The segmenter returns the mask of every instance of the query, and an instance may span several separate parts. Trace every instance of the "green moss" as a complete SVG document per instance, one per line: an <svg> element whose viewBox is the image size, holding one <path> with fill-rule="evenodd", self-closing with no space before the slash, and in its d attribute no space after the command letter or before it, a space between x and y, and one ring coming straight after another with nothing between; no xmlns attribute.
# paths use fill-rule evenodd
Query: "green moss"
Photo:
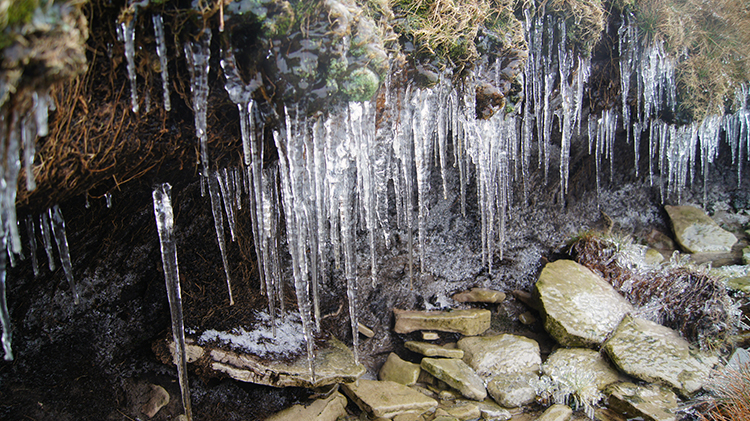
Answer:
<svg viewBox="0 0 750 421"><path fill-rule="evenodd" d="M33 15L34 12L39 5L39 0L15 0L11 1L7 11L7 18L4 23L5 23L2 29L5 29L5 25L11 26L28 23Z"/></svg>
<svg viewBox="0 0 750 421"><path fill-rule="evenodd" d="M376 73L367 68L359 68L351 72L343 82L342 91L351 101L363 101L370 100L380 86L380 79Z"/></svg>

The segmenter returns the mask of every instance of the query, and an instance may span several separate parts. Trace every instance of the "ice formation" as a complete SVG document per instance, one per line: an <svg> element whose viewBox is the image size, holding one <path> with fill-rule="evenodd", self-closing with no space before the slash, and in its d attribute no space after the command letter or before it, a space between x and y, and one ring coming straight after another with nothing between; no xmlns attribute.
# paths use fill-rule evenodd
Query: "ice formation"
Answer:
<svg viewBox="0 0 750 421"><path fill-rule="evenodd" d="M79 295L76 283L73 274L72 264L69 251L64 218L61 210L58 205L55 205L48 210L52 227L52 232L54 236L62 266L73 296L75 305L79 303Z"/></svg>
<svg viewBox="0 0 750 421"><path fill-rule="evenodd" d="M160 241L160 246L167 293L170 309L172 328L173 341L175 345L175 363L177 367L183 405L188 421L192 421L192 414L187 372L187 364L181 294L176 246L174 239L174 220L171 202L171 185L164 183L157 186L152 192L155 218Z"/></svg>
<svg viewBox="0 0 750 421"><path fill-rule="evenodd" d="M161 16L157 14L152 16L156 41L157 54L159 58L160 66L160 72L162 80L163 94L163 106L166 112L171 110L171 103L169 87L168 64L168 56L163 25L163 20Z"/></svg>
<svg viewBox="0 0 750 421"><path fill-rule="evenodd" d="M208 177L209 162L207 141L207 112L209 88L208 81L210 53L211 33L210 29L205 28L196 41L190 41L184 44L184 50L190 75L191 82L190 87L192 94L192 102L195 124L196 136L199 140L200 150L200 158L203 169L203 177Z"/></svg>
<svg viewBox="0 0 750 421"><path fill-rule="evenodd" d="M136 17L132 16L131 18L121 22L117 28L118 33L118 37L124 44L124 50L126 61L129 83L130 81L131 101L131 107L133 112L136 113L139 111L139 106L137 90L137 77L135 65L135 40L136 36L135 31Z"/></svg>

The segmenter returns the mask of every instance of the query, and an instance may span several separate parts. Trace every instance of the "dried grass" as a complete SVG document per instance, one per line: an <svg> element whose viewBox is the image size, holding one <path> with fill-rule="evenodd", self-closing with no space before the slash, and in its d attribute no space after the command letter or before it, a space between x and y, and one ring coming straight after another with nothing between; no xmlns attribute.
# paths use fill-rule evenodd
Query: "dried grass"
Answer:
<svg viewBox="0 0 750 421"><path fill-rule="evenodd" d="M740 364L739 369L727 367L714 382L712 386L712 393L717 397L713 407L705 414L700 415L701 419L705 421L750 421L750 364Z"/></svg>
<svg viewBox="0 0 750 421"><path fill-rule="evenodd" d="M565 18L568 29L568 36L570 40L574 42L588 55L599 40L605 28L606 20L605 10L601 1L597 0L543 0L540 5L540 9L553 12Z"/></svg>

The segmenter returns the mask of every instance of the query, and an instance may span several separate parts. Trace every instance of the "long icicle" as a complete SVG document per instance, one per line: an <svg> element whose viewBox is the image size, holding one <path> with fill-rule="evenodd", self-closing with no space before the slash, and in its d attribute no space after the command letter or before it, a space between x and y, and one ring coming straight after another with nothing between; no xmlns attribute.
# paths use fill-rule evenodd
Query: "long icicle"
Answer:
<svg viewBox="0 0 750 421"><path fill-rule="evenodd" d="M226 250L223 215L222 210L221 199L219 196L219 172L217 171L210 174L208 178L208 187L215 229L224 267L226 277L226 281L229 295L230 305L234 304L232 292L229 267Z"/></svg>
<svg viewBox="0 0 750 421"><path fill-rule="evenodd" d="M3 250L0 253L0 321L2 325L2 344L5 355L4 357L6 361L10 361L14 360L11 344L12 339L11 324L6 297L6 253L4 252L7 242L7 236L1 225L0 228L0 250Z"/></svg>
<svg viewBox="0 0 750 421"><path fill-rule="evenodd" d="M152 193L155 217L160 241L160 246L167 293L170 309L173 339L175 346L176 362L183 405L185 412L188 421L192 421L192 412L187 373L187 365L180 283L176 246L174 242L174 221L171 203L171 187L167 182L156 187Z"/></svg>
<svg viewBox="0 0 750 421"><path fill-rule="evenodd" d="M62 212L57 204L48 210L52 224L52 231L56 241L61 262L72 293L74 297L74 303L79 305L79 295L76 283L74 279L72 266L66 233L65 223Z"/></svg>

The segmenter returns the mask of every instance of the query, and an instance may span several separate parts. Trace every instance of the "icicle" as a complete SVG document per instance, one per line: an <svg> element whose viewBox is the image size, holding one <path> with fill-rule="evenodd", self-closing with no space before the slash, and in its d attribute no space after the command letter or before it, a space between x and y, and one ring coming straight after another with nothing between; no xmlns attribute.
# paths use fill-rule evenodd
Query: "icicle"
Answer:
<svg viewBox="0 0 750 421"><path fill-rule="evenodd" d="M22 136L25 176L26 180L26 187L28 191L32 191L36 189L35 175L33 169L35 155L36 139L40 130L37 124L37 120L45 119L44 123L46 126L46 111L44 116L39 117L39 108L46 108L48 104L43 100L40 101L38 92L32 93L33 103L31 112L33 115L28 115L24 120L22 130Z"/></svg>
<svg viewBox="0 0 750 421"><path fill-rule="evenodd" d="M712 164L718 153L720 129L721 125L721 117L714 115L710 115L704 119L699 129L700 147L702 156L701 160L703 179L703 188L704 186L703 201L705 207L707 204L707 187L709 168L709 164Z"/></svg>
<svg viewBox="0 0 750 421"><path fill-rule="evenodd" d="M228 290L230 305L234 304L231 285L229 265L226 250L224 231L224 222L220 195L218 186L220 176L218 171L210 174L207 181L209 194L211 202L212 213L214 218L214 222L217 240L219 246L226 277L226 281Z"/></svg>
<svg viewBox="0 0 750 421"><path fill-rule="evenodd" d="M128 78L130 82L131 94L131 106L134 113L138 112L139 108L136 84L137 77L135 65L135 25L137 18L135 13L128 18L126 22L120 23L117 29L119 39L124 43L124 51L126 59Z"/></svg>
<svg viewBox="0 0 750 421"><path fill-rule="evenodd" d="M176 246L174 240L174 221L171 200L171 187L167 182L156 187L152 192L155 218L160 241L160 246L167 293L170 309L173 339L175 347L176 364L177 368L183 406L188 421L192 421L192 413L187 371L187 363L179 273Z"/></svg>
<svg viewBox="0 0 750 421"><path fill-rule="evenodd" d="M6 291L6 258L4 252L0 252L0 322L2 326L2 344L4 351L4 359L7 361L11 361L14 359L11 344L12 340L11 323L10 316L7 304ZM7 234L1 226L0 229L0 249L5 249L8 238L7 239Z"/></svg>
<svg viewBox="0 0 750 421"><path fill-rule="evenodd" d="M243 186L242 182L243 178L240 166L232 168L231 179L234 186L235 196L235 205L238 210L242 210L242 200Z"/></svg>
<svg viewBox="0 0 750 421"><path fill-rule="evenodd" d="M377 261L375 251L376 211L376 189L374 175L373 161L378 158L373 155L375 151L372 137L375 131L374 122L374 109L369 102L349 102L349 111L351 132L356 152L356 161L359 192L361 205L364 211L364 218L368 233L371 265L371 282L375 287L377 276Z"/></svg>
<svg viewBox="0 0 750 421"><path fill-rule="evenodd" d="M326 227L326 222L329 218L326 203L328 199L326 188L326 158L325 154L326 142L324 122L322 118L317 118L314 123L312 129L313 159L312 178L315 190L314 207L316 226L311 228L316 231L313 235L317 236L316 243L317 249L311 251L317 254L317 259L320 265L321 278L326 277L328 269L327 265L328 257L326 254L326 244L328 239ZM313 293L313 299L316 325L316 329L319 330L320 317L319 298L318 288L314 284Z"/></svg>
<svg viewBox="0 0 750 421"><path fill-rule="evenodd" d="M204 28L202 33L197 41L193 41L185 44L184 49L190 75L193 106L196 134L200 144L201 163L203 167L203 173L204 177L208 177L209 160L207 147L207 112L209 88L208 81L209 70L211 33L210 29Z"/></svg>
<svg viewBox="0 0 750 421"><path fill-rule="evenodd" d="M50 272L54 271L56 267L53 254L51 234L51 227L48 214L43 212L40 217L40 231L42 235L42 242L46 252L48 260L48 265Z"/></svg>
<svg viewBox="0 0 750 421"><path fill-rule="evenodd" d="M108 192L104 194L106 205L107 208L110 209L112 205L112 194L109 192Z"/></svg>
<svg viewBox="0 0 750 421"><path fill-rule="evenodd" d="M562 102L562 107L560 111L562 115L560 121L562 129L560 160L561 201L564 205L564 198L568 190L569 165L570 155L570 145L572 133L572 125L571 118L575 118L573 113L574 101L572 89L568 81L572 67L572 59L566 45L566 28L565 21L561 18L559 31L562 35L558 45L558 64L560 80L559 83L559 91Z"/></svg>
<svg viewBox="0 0 750 421"><path fill-rule="evenodd" d="M73 276L73 272L66 233L65 222L61 211L58 205L54 205L49 211L50 219L52 223L52 230L57 246L62 266L71 289L74 299L74 304L79 304L79 295L76 283Z"/></svg>
<svg viewBox="0 0 750 421"><path fill-rule="evenodd" d="M234 193L232 189L233 184L230 181L228 171L225 167L223 170L217 170L215 174L223 201L224 207L226 214L232 240L235 241L235 219L232 198L233 200Z"/></svg>
<svg viewBox="0 0 750 421"><path fill-rule="evenodd" d="M618 31L619 62L621 93L621 104L622 110L623 126L627 131L627 139L630 140L630 108L628 102L628 97L630 89L630 80L633 69L635 56L637 52L637 30L632 13L628 12L627 15L621 15L621 25ZM637 142L634 146L636 153L635 166L637 177L638 169L638 145Z"/></svg>
<svg viewBox="0 0 750 421"><path fill-rule="evenodd" d="M30 215L25 218L26 227L32 264L33 273L35 277L39 277L39 267L36 250L37 248L34 218Z"/></svg>
<svg viewBox="0 0 750 421"><path fill-rule="evenodd" d="M7 137L7 145L5 151L5 161L3 177L4 184L1 191L0 206L5 231L9 237L7 249L11 252L11 264L14 264L12 253L19 254L22 252L22 247L18 228L15 201L16 203L17 183L18 176L20 169L20 137L25 136L18 111L13 110ZM2 113L2 119L0 119L0 124L5 124L4 119L4 113ZM5 145L4 141L0 145Z"/></svg>
<svg viewBox="0 0 750 421"><path fill-rule="evenodd" d="M160 63L160 72L162 80L163 92L163 104L165 111L171 111L171 103L169 87L168 64L168 53L166 45L162 16L157 14L152 16L152 18L156 40L156 48Z"/></svg>

